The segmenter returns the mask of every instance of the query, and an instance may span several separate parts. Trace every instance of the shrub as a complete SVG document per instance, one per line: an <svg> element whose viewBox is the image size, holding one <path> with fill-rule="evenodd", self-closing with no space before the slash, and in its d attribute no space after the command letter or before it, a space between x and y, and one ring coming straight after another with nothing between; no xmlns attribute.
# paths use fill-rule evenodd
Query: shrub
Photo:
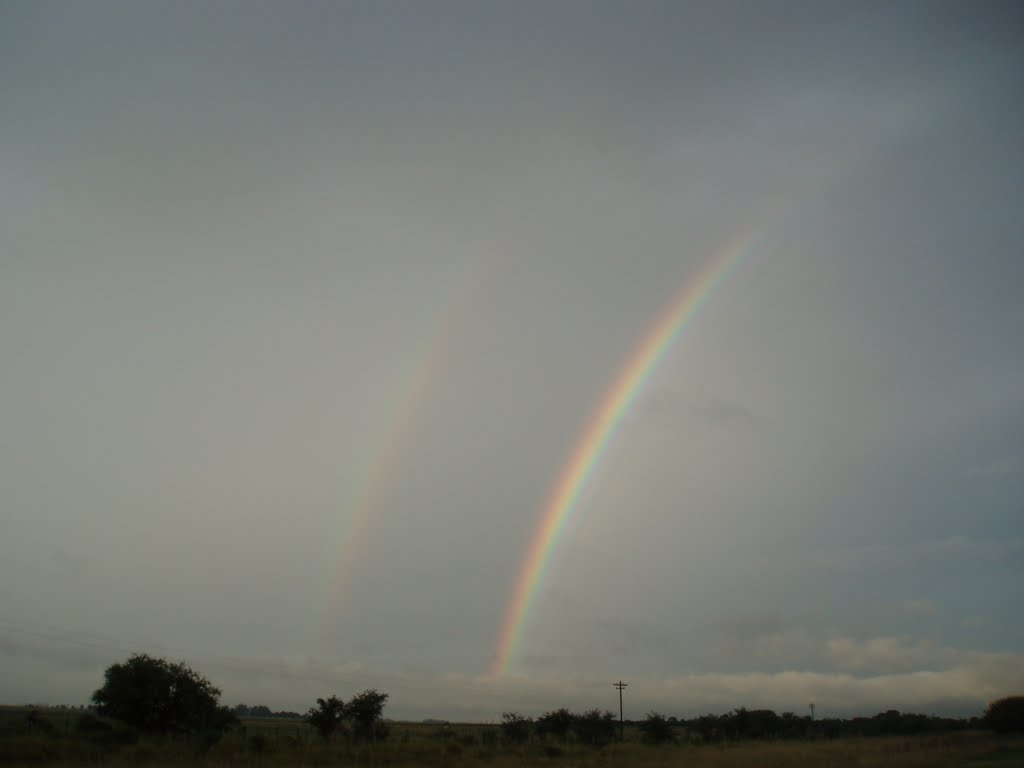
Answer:
<svg viewBox="0 0 1024 768"><path fill-rule="evenodd" d="M206 679L181 663L173 663L143 654L134 654L124 663L112 665L105 671L105 684L93 694L92 698L100 715L111 717L148 732L177 732L196 733L225 730L237 721L229 709L217 704L221 692Z"/></svg>
<svg viewBox="0 0 1024 768"><path fill-rule="evenodd" d="M309 710L304 718L306 722L316 730L322 740L327 741L339 727L345 714L345 707L343 702L335 696L331 696L327 699L317 698L317 705Z"/></svg>
<svg viewBox="0 0 1024 768"><path fill-rule="evenodd" d="M1024 696L1010 696L990 703L985 711L984 720L989 728L999 733L1024 732Z"/></svg>
<svg viewBox="0 0 1024 768"><path fill-rule="evenodd" d="M644 721L640 723L639 728L644 741L655 744L662 744L668 742L674 741L674 730L672 725L663 714L651 711L646 717Z"/></svg>
<svg viewBox="0 0 1024 768"><path fill-rule="evenodd" d="M557 710L548 712L537 719L535 725L538 735L545 737L549 735L561 741L566 739L575 722L576 718L566 707Z"/></svg>
<svg viewBox="0 0 1024 768"><path fill-rule="evenodd" d="M529 739L531 727L533 723L532 718L527 717L517 713L511 712L507 712L502 714L502 725L501 723L502 734L506 742L512 744L520 744L525 743Z"/></svg>
<svg viewBox="0 0 1024 768"><path fill-rule="evenodd" d="M382 712L389 695L374 689L368 689L354 696L345 709L345 716L352 721L353 735L357 741L379 741L387 738L389 730L382 720Z"/></svg>
<svg viewBox="0 0 1024 768"><path fill-rule="evenodd" d="M618 729L619 725L613 713L596 709L592 709L576 717L574 723L573 728L580 740L585 743L600 747L614 740Z"/></svg>

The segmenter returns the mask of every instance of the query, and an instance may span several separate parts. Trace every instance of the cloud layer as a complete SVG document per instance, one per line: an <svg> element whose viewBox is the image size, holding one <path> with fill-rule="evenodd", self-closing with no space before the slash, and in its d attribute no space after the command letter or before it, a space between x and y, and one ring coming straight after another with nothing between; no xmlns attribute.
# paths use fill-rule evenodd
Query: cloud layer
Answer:
<svg viewBox="0 0 1024 768"><path fill-rule="evenodd" d="M878 3L825 7L818 3L522 3L496 8L461 2L282 6L261 2L170 5L85 2L6 3L0 13L0 364L0 691L11 700L85 701L107 665L134 649L186 658L235 698L297 709L334 688L390 687L395 715L492 718L509 709L606 706L612 680L628 677L633 705L682 713L756 705L799 711L810 698L836 713L906 707L968 714L1021 681L1012 668L1024 650L1024 622L1006 607L1024 604L1020 501L1024 496L1024 306L1021 302L1024 172L1021 13L1017 4ZM662 313L724 247L747 235L752 248L660 360L592 474L536 593L505 680L486 680L543 506L603 397Z"/></svg>

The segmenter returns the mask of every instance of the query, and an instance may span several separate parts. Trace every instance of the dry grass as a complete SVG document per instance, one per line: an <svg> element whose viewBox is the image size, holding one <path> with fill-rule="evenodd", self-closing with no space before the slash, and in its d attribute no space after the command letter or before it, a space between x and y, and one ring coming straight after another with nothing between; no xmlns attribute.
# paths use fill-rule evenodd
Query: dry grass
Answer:
<svg viewBox="0 0 1024 768"><path fill-rule="evenodd" d="M111 768L144 765L154 768L272 768L341 765L351 768L523 768L746 768L787 768L794 765L804 768L1024 768L1024 738L1006 739L982 732L961 732L939 735L693 746L684 744L655 747L631 740L599 749L573 743L558 745L533 743L520 747L501 746L494 725L437 726L393 724L389 741L376 745L322 744L294 723L248 722L246 731L236 730L206 748L192 741L141 742L100 750L68 734L27 734L0 742L0 766L59 766L66 768L102 765Z"/></svg>
<svg viewBox="0 0 1024 768"><path fill-rule="evenodd" d="M638 743L617 744L601 750L570 746L553 755L538 744L519 749L458 748L420 741L405 744L391 743L372 747L342 748L331 745L312 745L300 750L273 750L263 755L219 745L202 757L140 744L102 762L111 768L144 764L153 768L233 768L240 765L261 768L343 765L353 768L419 768L426 765L450 768L521 768L525 766L560 768L769 768L967 768L1024 766L1024 742L1003 742L985 734L958 734L948 737L886 738L805 743L798 742L717 746L687 746L653 747ZM67 767L96 763L61 760L52 762L45 760L11 764L49 765Z"/></svg>

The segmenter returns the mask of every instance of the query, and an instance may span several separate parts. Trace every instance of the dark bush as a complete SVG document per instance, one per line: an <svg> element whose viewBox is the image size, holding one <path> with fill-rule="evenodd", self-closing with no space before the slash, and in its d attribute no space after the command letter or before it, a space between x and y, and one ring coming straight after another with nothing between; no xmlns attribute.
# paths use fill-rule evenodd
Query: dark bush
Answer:
<svg viewBox="0 0 1024 768"><path fill-rule="evenodd" d="M674 730L673 726L664 715L654 712L650 712L639 726L644 741L655 744L661 744L675 740Z"/></svg>
<svg viewBox="0 0 1024 768"><path fill-rule="evenodd" d="M173 663L143 654L135 654L123 663L110 666L105 673L105 683L92 697L99 714L119 720L147 732L176 733L201 733L209 731L223 731L238 722L229 709L218 704L220 691L206 679L181 663Z"/></svg>
<svg viewBox="0 0 1024 768"><path fill-rule="evenodd" d="M574 717L573 729L580 741L593 746L602 746L614 740L619 729L619 724L612 712L594 709Z"/></svg>
<svg viewBox="0 0 1024 768"><path fill-rule="evenodd" d="M566 739L574 724L576 718L566 707L557 710L548 712L537 719L535 725L537 733L542 737L551 736L561 741Z"/></svg>
<svg viewBox="0 0 1024 768"><path fill-rule="evenodd" d="M352 697L345 709L345 717L352 722L353 737L358 741L370 742L382 741L386 739L389 733L389 727L383 722L382 713L389 695L374 689L368 689Z"/></svg>
<svg viewBox="0 0 1024 768"><path fill-rule="evenodd" d="M1011 696L991 702L986 709L984 720L988 727L998 733L1015 733L1024 732L1024 696Z"/></svg>
<svg viewBox="0 0 1024 768"><path fill-rule="evenodd" d="M533 719L517 713L511 712L507 712L502 714L502 721L501 728L503 737L506 742L512 744L522 744L529 740L530 733L533 723Z"/></svg>
<svg viewBox="0 0 1024 768"><path fill-rule="evenodd" d="M346 713L343 701L332 695L328 699L318 698L316 707L311 708L305 716L305 721L314 728L324 741L329 740L333 733L339 728Z"/></svg>

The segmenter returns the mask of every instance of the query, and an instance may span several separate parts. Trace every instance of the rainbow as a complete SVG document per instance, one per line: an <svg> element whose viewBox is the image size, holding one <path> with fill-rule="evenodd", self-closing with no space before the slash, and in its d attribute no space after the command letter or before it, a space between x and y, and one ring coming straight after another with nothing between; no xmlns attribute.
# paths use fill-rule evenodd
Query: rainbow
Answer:
<svg viewBox="0 0 1024 768"><path fill-rule="evenodd" d="M546 576L558 542L574 515L582 492L592 477L624 416L668 351L701 308L749 252L754 235L746 234L733 240L710 260L695 278L686 284L635 349L592 415L548 497L532 535L503 618L497 653L490 673L493 680L506 674L513 653L520 641L535 597Z"/></svg>
<svg viewBox="0 0 1024 768"><path fill-rule="evenodd" d="M332 536L337 554L327 579L326 610L320 614L320 635L326 637L340 618L355 575L370 538L371 525L395 480L416 429L435 390L459 327L476 298L487 262L469 269L458 282L449 300L442 303L442 308L406 370L406 375L399 377L395 395L388 400L393 404L388 417L362 467L352 492L342 506L349 513L339 516L338 531Z"/></svg>

